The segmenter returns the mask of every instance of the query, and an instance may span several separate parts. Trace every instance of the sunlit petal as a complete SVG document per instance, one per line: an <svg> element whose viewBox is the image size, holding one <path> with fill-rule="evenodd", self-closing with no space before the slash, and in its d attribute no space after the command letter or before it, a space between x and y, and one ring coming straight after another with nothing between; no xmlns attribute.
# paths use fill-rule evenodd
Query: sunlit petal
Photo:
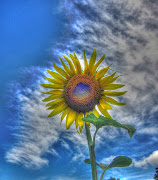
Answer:
<svg viewBox="0 0 158 180"><path fill-rule="evenodd" d="M94 78L98 80L100 80L106 73L110 68L111 67L108 67L104 68L100 70L95 74Z"/></svg>
<svg viewBox="0 0 158 180"><path fill-rule="evenodd" d="M67 106L68 105L64 104L55 109L50 113L48 117L51 117L56 115L62 112Z"/></svg>
<svg viewBox="0 0 158 180"><path fill-rule="evenodd" d="M48 97L42 100L44 102L50 101L56 99L61 98L61 95L59 94L53 95L55 94L51 95Z"/></svg>
<svg viewBox="0 0 158 180"><path fill-rule="evenodd" d="M105 56L104 54L101 59L92 67L91 74L93 75L95 72L100 63L104 60Z"/></svg>
<svg viewBox="0 0 158 180"><path fill-rule="evenodd" d="M127 91L122 92L108 91L102 91L101 95L102 93L102 95L113 96L120 96L126 93Z"/></svg>
<svg viewBox="0 0 158 180"><path fill-rule="evenodd" d="M64 91L60 90L51 90L53 91L43 92L41 93L46 94L51 94L58 95L56 94L64 95Z"/></svg>
<svg viewBox="0 0 158 180"><path fill-rule="evenodd" d="M101 100L100 98L99 103L102 107L104 109L112 109L112 108L107 102L102 99Z"/></svg>
<svg viewBox="0 0 158 180"><path fill-rule="evenodd" d="M68 75L73 76L73 74L67 66L59 56L59 58L67 74L70 74Z"/></svg>
<svg viewBox="0 0 158 180"><path fill-rule="evenodd" d="M80 63L75 53L74 52L74 57L71 53L70 56L73 62L77 72L77 74L82 74L81 64Z"/></svg>
<svg viewBox="0 0 158 180"><path fill-rule="evenodd" d="M89 72L89 67L86 56L85 51L84 49L84 66L85 64L84 70L84 74L88 74Z"/></svg>
<svg viewBox="0 0 158 180"><path fill-rule="evenodd" d="M53 65L56 71L67 79L70 79L70 76L62 69L56 65L54 61L53 60Z"/></svg>
<svg viewBox="0 0 158 180"><path fill-rule="evenodd" d="M96 59L97 54L96 49L94 49L89 62L90 75L94 75L92 73L92 67L94 66Z"/></svg>
<svg viewBox="0 0 158 180"><path fill-rule="evenodd" d="M105 90L113 90L124 87L126 85L120 84L108 84L100 87L102 88L100 89Z"/></svg>
<svg viewBox="0 0 158 180"><path fill-rule="evenodd" d="M61 99L58 99L54 101L50 102L47 104L46 103L46 107L51 106L55 107L57 104L60 104L66 101L65 100L64 98L59 98Z"/></svg>
<svg viewBox="0 0 158 180"><path fill-rule="evenodd" d="M69 65L71 72L72 76L76 75L75 74L75 70L73 65L71 61L68 57L64 56L63 57L65 58Z"/></svg>
<svg viewBox="0 0 158 180"><path fill-rule="evenodd" d="M112 119L112 118L106 109L103 109L99 103L98 105L97 105L99 110L104 116Z"/></svg>
<svg viewBox="0 0 158 180"><path fill-rule="evenodd" d="M44 77L50 82L56 84L64 85L66 84L56 79L48 78L50 77Z"/></svg>
<svg viewBox="0 0 158 180"><path fill-rule="evenodd" d="M94 108L93 111L94 115L97 117L101 116L100 115L98 111Z"/></svg>
<svg viewBox="0 0 158 180"><path fill-rule="evenodd" d="M65 85L67 82L67 80L57 73L50 70L47 70L48 73L54 78L59 81L63 82Z"/></svg>
<svg viewBox="0 0 158 180"><path fill-rule="evenodd" d="M66 129L69 129L70 125L75 121L76 117L76 111L75 111L71 109L70 110L66 118Z"/></svg>
<svg viewBox="0 0 158 180"><path fill-rule="evenodd" d="M46 88L59 89L64 89L64 86L60 85L52 84L42 84L40 85Z"/></svg>
<svg viewBox="0 0 158 180"><path fill-rule="evenodd" d="M60 122L61 124L64 118L69 112L69 111L72 109L68 107L66 108L65 109L62 114L61 118L61 122Z"/></svg>
<svg viewBox="0 0 158 180"><path fill-rule="evenodd" d="M115 100L112 98L106 96L102 96L102 100L103 99L109 103L111 104L118 105L126 105L126 103L119 102Z"/></svg>

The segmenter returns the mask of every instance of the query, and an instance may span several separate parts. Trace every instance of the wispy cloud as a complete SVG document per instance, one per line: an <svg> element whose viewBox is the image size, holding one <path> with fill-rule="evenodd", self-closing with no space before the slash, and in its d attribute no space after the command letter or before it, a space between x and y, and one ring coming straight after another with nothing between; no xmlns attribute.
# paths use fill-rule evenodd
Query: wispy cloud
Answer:
<svg viewBox="0 0 158 180"><path fill-rule="evenodd" d="M134 164L135 167L142 168L146 168L150 165L154 166L157 165L158 165L158 150L156 151L155 151L147 157L143 157L142 159L138 161L134 160L133 164Z"/></svg>
<svg viewBox="0 0 158 180"><path fill-rule="evenodd" d="M41 100L45 98L42 94L43 88L39 85L47 82L41 78L37 78L36 82L29 87L27 86L22 88L15 89L16 103L19 105L18 110L18 114L16 122L16 131L14 135L16 139L16 143L14 143L10 149L6 154L6 160L11 163L21 164L28 168L40 168L45 165L49 165L49 160L44 156L49 153L56 157L60 157L59 153L53 146L56 142L60 143L62 148L66 150L65 152L72 155L73 160L80 158L83 160L84 156L81 152L87 148L87 141L85 141L86 138L83 130L83 134L78 134L74 124L70 128L67 132L66 129L65 118L60 126L60 118L61 118L60 114L52 118L48 118L49 111L46 110L45 105ZM66 141L71 141L73 145L71 145ZM74 155L73 148L76 152ZM45 70L43 73L47 72ZM14 84L15 88L17 86Z"/></svg>

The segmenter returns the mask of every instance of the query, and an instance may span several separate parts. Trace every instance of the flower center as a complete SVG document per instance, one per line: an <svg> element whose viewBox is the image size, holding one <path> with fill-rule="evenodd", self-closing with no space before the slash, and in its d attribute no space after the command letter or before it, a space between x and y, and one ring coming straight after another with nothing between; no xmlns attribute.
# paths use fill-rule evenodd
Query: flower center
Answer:
<svg viewBox="0 0 158 180"><path fill-rule="evenodd" d="M73 91L74 95L79 98L82 98L89 94L90 90L89 85L82 83L81 83L77 84L77 85Z"/></svg>
<svg viewBox="0 0 158 180"><path fill-rule="evenodd" d="M76 75L70 79L66 86L65 85L64 93L65 101L69 107L78 112L82 112L85 113L93 110L96 104L98 104L101 96L101 90L97 80L90 76L86 74L82 74L80 75Z"/></svg>

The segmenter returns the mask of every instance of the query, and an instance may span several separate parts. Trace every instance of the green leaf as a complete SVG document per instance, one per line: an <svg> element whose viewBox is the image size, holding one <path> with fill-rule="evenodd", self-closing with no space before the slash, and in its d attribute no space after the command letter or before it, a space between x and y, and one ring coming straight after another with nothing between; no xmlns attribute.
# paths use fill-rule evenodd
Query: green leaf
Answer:
<svg viewBox="0 0 158 180"><path fill-rule="evenodd" d="M130 125L126 124L122 124L118 122L117 121L110 118L104 117L106 116L101 116L101 114L98 118L92 113L88 115L86 116L88 117L84 117L82 120L86 122L92 123L95 127L96 126L97 129L101 128L102 126L106 126L108 125L116 127L123 128L127 130L128 130L129 135L132 140L133 133L134 134L136 131L136 129Z"/></svg>
<svg viewBox="0 0 158 180"><path fill-rule="evenodd" d="M109 170L109 168L118 167L127 167L131 165L132 164L132 160L128 157L124 156L117 156L119 157L114 158L112 162L108 167Z"/></svg>
<svg viewBox="0 0 158 180"><path fill-rule="evenodd" d="M90 159L86 159L83 161L87 164L91 164Z"/></svg>
<svg viewBox="0 0 158 180"><path fill-rule="evenodd" d="M115 158L114 158L112 162L110 163L112 164L107 165L109 164L104 164L100 163L99 165L96 161L96 165L100 167L102 170L106 171L108 169L116 167L127 167L131 165L132 164L132 160L128 157L124 156L119 156ZM90 159L86 159L83 161L87 164L91 164L90 161Z"/></svg>

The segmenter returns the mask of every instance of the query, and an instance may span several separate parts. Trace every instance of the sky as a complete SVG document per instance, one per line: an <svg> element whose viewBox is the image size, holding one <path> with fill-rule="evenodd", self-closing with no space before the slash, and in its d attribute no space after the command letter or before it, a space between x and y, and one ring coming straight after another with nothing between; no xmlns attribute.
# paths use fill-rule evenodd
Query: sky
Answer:
<svg viewBox="0 0 158 180"><path fill-rule="evenodd" d="M117 156L125 155L131 158L134 161L130 167L109 169L104 178L106 180L111 177L119 178L122 180L152 180L155 173L155 168L158 167L158 94L158 27L158 1L154 0L60 0L30 0L26 1L22 0L2 0L0 20L2 25L0 34L1 42L0 91L0 180L91 180L91 170L90 166L84 163L84 159L89 158L87 141L84 128L82 133L78 135L74 124L67 131L65 125L65 119L60 126L60 120L61 114L51 118L47 118L49 113L45 107L45 103L41 101L46 97L40 92L44 89L39 85L47 81L42 77L48 75L46 71L48 69L55 71L51 62L55 61L58 66L62 67L58 57L69 56L69 54L75 52L80 60L83 68L83 53L85 49L88 60L95 48L97 51L97 61L101 58L103 54L107 54L105 59L99 68L104 68L112 63L111 67L119 75L123 75L116 81L125 85L120 91L128 91L123 97L119 98L122 102L126 102L127 106L113 106L114 111L111 114L114 119L121 123L129 124L135 127L137 131L131 140L126 130L112 127L105 127L100 129L96 137L96 158L98 163L109 163ZM92 124L91 129L93 135L95 128ZM102 174L98 168L98 177Z"/></svg>

